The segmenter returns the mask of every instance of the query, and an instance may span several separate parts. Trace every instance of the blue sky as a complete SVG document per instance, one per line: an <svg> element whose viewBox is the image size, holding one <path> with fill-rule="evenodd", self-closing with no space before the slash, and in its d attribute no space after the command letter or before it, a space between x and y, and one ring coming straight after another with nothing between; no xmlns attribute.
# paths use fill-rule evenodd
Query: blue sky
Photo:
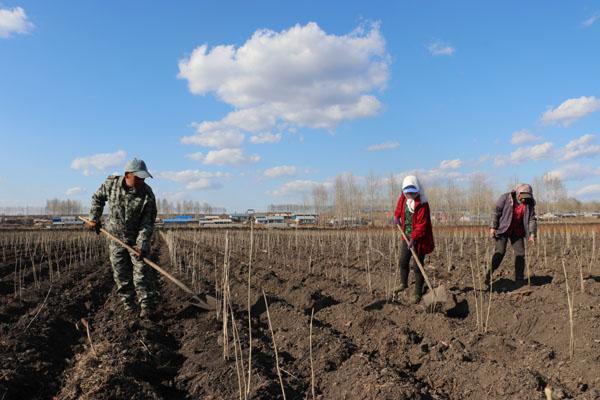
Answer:
<svg viewBox="0 0 600 400"><path fill-rule="evenodd" d="M81 199L85 203L107 174L121 170L127 158L142 157L157 178L149 182L159 197L201 200L233 210L297 201L317 183L330 182L338 173L351 172L362 177L371 170L382 176L414 170L434 181L452 177L463 183L473 171L488 172L497 188L504 189L512 176L526 181L548 172L564 179L570 194L583 199L600 199L600 1L460 2L431 1L307 2L183 2L109 1L99 2L0 0L0 206L41 205L50 197Z"/></svg>

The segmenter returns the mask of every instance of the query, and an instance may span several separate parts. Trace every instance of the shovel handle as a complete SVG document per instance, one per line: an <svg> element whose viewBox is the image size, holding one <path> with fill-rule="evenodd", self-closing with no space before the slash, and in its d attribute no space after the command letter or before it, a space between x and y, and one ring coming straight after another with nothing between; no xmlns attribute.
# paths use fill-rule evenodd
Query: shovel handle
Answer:
<svg viewBox="0 0 600 400"><path fill-rule="evenodd" d="M413 248L409 248L418 267L423 276L426 283L429 289L432 293L434 293L432 285L431 285L428 277L423 266L420 261L418 256L416 252ZM400 232L408 248L409 242L405 234L400 226L401 225L397 225Z"/></svg>
<svg viewBox="0 0 600 400"><path fill-rule="evenodd" d="M172 282L178 286L183 290L189 294L197 301L201 303L204 303L191 289L182 282L148 258L144 257L143 260L145 263L149 265ZM129 251L139 256L140 252L127 244L113 235L103 228L100 228L100 231L112 240L116 242L122 246ZM79 215L79 219L86 223L91 222L87 219L80 216Z"/></svg>

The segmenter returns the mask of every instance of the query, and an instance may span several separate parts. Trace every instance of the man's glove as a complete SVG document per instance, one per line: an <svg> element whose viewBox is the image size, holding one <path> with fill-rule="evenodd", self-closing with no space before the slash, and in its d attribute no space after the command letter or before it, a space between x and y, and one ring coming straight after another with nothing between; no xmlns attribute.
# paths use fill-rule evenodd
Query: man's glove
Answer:
<svg viewBox="0 0 600 400"><path fill-rule="evenodd" d="M93 231L97 234L99 235L101 231L102 225L101 221L88 221L90 222L86 222L86 226L89 230Z"/></svg>
<svg viewBox="0 0 600 400"><path fill-rule="evenodd" d="M400 223L400 221L398 217L395 217L394 220L394 225L399 225Z"/></svg>
<svg viewBox="0 0 600 400"><path fill-rule="evenodd" d="M410 239L409 243L408 244L408 248L410 249L414 249L416 245L416 241L414 239Z"/></svg>

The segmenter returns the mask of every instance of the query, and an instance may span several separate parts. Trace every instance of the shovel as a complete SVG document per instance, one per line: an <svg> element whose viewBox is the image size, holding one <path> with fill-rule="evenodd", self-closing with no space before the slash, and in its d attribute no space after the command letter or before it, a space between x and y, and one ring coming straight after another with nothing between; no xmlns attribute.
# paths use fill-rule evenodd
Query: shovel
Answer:
<svg viewBox="0 0 600 400"><path fill-rule="evenodd" d="M444 286L442 284L434 289L431 284L423 266L420 261L417 254L413 248L409 248L417 265L420 271L424 278L426 284L429 290L423 297L423 301L426 307L434 309L439 305L443 305L448 301L449 297L447 292ZM409 243L407 238L399 225L398 224L398 228L404 240L408 247Z"/></svg>
<svg viewBox="0 0 600 400"><path fill-rule="evenodd" d="M193 300L191 304L205 310L211 311L212 310L216 310L217 306L217 300L212 296L204 294L197 294L182 282L173 276L171 274L149 259L144 257L143 261L186 292L191 295ZM122 246L130 252L139 256L140 252L122 241L103 228L99 230L109 238ZM90 221L80 216L79 219L88 224Z"/></svg>

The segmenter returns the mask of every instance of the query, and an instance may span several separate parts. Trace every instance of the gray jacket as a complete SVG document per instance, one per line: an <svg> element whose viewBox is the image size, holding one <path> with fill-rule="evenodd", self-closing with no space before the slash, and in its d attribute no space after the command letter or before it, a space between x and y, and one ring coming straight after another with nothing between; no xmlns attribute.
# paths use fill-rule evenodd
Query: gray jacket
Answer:
<svg viewBox="0 0 600 400"><path fill-rule="evenodd" d="M512 191L507 193L502 194L497 201L492 213L492 217L491 228L496 229L499 236L507 232L511 223L513 215L513 207L516 200L516 191ZM537 217L535 211L535 200L533 200L531 204L526 204L525 213L523 219L525 234L528 238L530 235L537 236Z"/></svg>

